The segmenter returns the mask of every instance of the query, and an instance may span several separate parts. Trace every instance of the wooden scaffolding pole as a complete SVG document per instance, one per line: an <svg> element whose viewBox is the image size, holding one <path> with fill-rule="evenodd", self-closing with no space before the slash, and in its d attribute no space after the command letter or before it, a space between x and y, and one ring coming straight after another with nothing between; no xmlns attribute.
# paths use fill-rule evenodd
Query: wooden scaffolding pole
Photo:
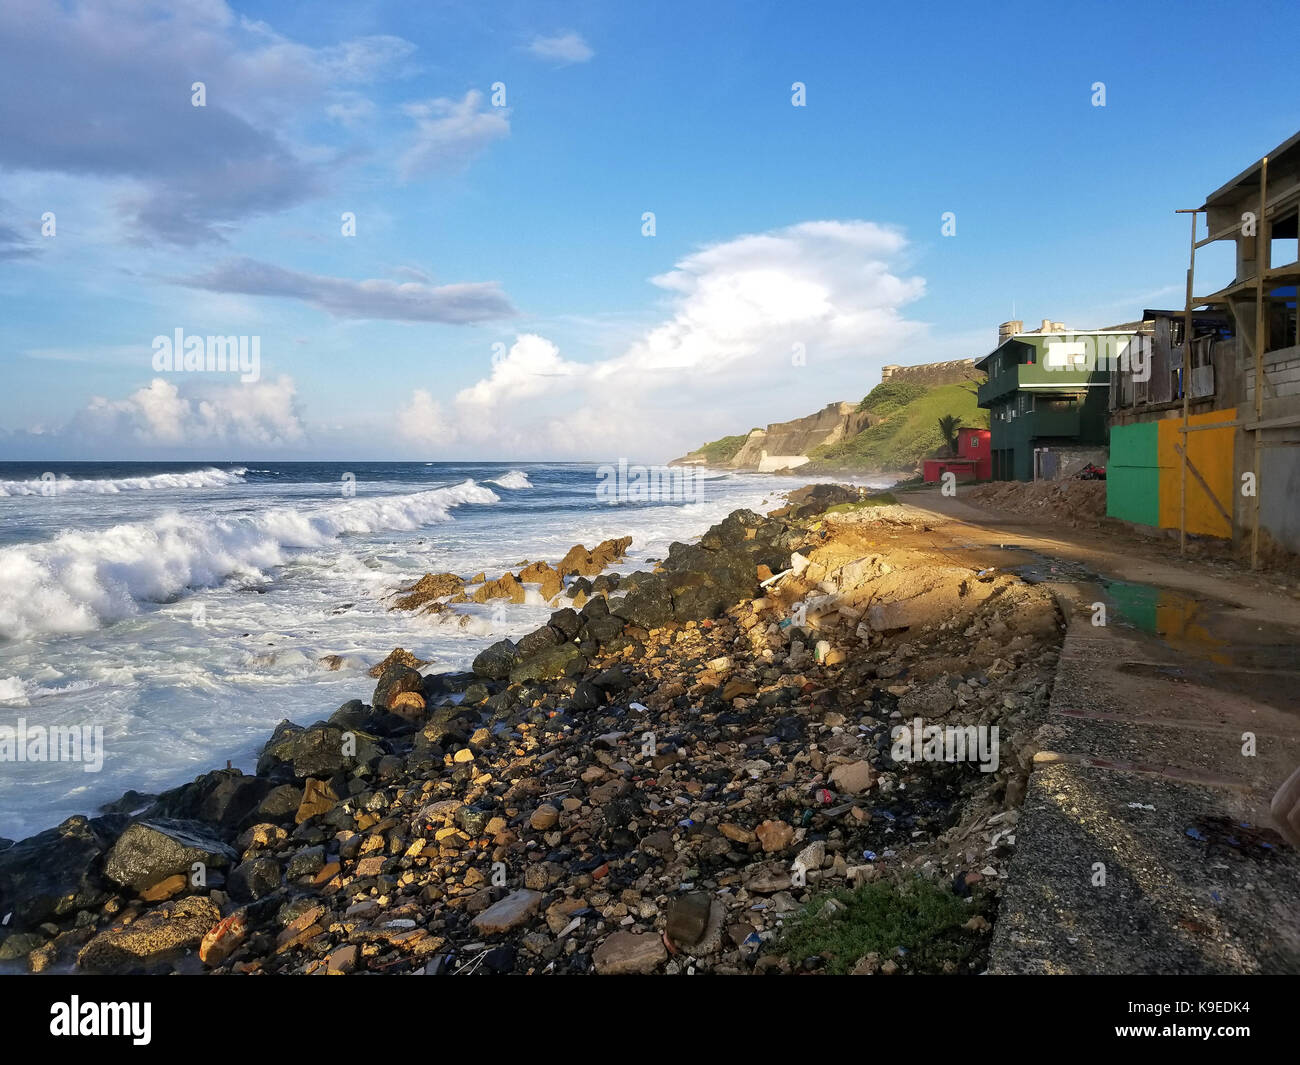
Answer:
<svg viewBox="0 0 1300 1065"><path fill-rule="evenodd" d="M1181 377L1182 405L1182 421L1181 430L1183 446L1177 449L1181 460L1180 485L1180 555L1186 555L1187 477L1188 473L1187 438L1189 414L1189 396L1191 377L1192 336L1193 332L1192 319L1195 256L1197 245L1197 222L1198 208L1176 212L1191 214L1191 241L1186 283L1183 340L1183 361Z"/></svg>
<svg viewBox="0 0 1300 1065"><path fill-rule="evenodd" d="M1252 510L1251 555L1251 568L1257 570L1259 564L1261 431L1260 424L1262 420L1264 376L1263 357L1266 340L1265 291L1264 287L1265 275L1270 266L1271 227L1267 218L1267 185L1268 155L1261 159L1259 192L1260 204L1256 230L1256 305L1254 339L1255 379L1254 401L1255 411L1255 430L1253 436L1253 478L1254 502Z"/></svg>

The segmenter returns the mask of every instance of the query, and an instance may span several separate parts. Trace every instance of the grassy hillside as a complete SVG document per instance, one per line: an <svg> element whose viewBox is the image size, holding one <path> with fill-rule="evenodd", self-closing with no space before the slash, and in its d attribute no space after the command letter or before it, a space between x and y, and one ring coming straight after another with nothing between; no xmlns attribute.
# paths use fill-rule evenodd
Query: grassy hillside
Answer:
<svg viewBox="0 0 1300 1065"><path fill-rule="evenodd" d="M957 416L962 427L988 428L988 412L976 405L976 386L972 381L928 388L914 383L898 381L881 383L860 403L858 407L883 419L850 439L814 450L806 470L851 468L866 472L907 470L916 466L919 460L940 450L944 445L938 426L939 419L946 415Z"/></svg>
<svg viewBox="0 0 1300 1065"><path fill-rule="evenodd" d="M747 434L727 436L715 441L705 444L692 454L702 454L709 465L721 465L731 460L739 451L747 438Z"/></svg>

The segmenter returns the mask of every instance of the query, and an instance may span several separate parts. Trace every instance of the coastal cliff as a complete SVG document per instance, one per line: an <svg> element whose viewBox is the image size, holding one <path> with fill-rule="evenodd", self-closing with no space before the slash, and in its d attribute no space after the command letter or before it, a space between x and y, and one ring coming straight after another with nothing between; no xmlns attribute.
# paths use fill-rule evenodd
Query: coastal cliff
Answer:
<svg viewBox="0 0 1300 1065"><path fill-rule="evenodd" d="M721 443L740 441L739 446L730 457L722 459L717 448L705 447L673 461L670 465L724 465L730 468L772 472L799 467L808 461L808 456L819 447L832 445L854 436L871 423L871 415L849 402L833 402L813 414L789 421L769 424L766 428L755 428L743 437L732 437Z"/></svg>
<svg viewBox="0 0 1300 1065"><path fill-rule="evenodd" d="M874 473L917 470L925 457L938 453L946 446L938 426L939 418L952 415L961 426L987 428L988 413L977 406L977 382L964 362L901 368L887 366L884 381L859 403L833 402L811 415L750 430L749 434L721 438L673 461L671 465L697 465L762 472L801 471Z"/></svg>

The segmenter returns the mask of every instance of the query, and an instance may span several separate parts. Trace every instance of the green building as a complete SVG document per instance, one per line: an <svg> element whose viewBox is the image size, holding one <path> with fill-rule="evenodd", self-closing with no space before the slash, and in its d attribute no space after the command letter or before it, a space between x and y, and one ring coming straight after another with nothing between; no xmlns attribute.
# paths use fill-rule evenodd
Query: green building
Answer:
<svg viewBox="0 0 1300 1065"><path fill-rule="evenodd" d="M1007 322L999 328L999 346L974 364L988 376L978 391L978 405L990 411L992 479L1027 481L1068 477L1089 462L1105 465L1111 367L1117 366L1137 332L1132 329L1066 330L1063 324L1044 320L1041 330L1024 331L1021 322Z"/></svg>

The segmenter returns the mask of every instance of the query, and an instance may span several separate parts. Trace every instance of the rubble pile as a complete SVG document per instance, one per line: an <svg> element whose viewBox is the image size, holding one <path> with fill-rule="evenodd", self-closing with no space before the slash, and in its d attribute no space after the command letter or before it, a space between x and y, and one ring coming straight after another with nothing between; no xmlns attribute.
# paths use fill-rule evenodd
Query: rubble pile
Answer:
<svg viewBox="0 0 1300 1065"><path fill-rule="evenodd" d="M959 487L959 497L965 502L1018 515L1045 519L1073 527L1098 525L1106 516L1106 481L1061 480L1038 482L1006 481Z"/></svg>

